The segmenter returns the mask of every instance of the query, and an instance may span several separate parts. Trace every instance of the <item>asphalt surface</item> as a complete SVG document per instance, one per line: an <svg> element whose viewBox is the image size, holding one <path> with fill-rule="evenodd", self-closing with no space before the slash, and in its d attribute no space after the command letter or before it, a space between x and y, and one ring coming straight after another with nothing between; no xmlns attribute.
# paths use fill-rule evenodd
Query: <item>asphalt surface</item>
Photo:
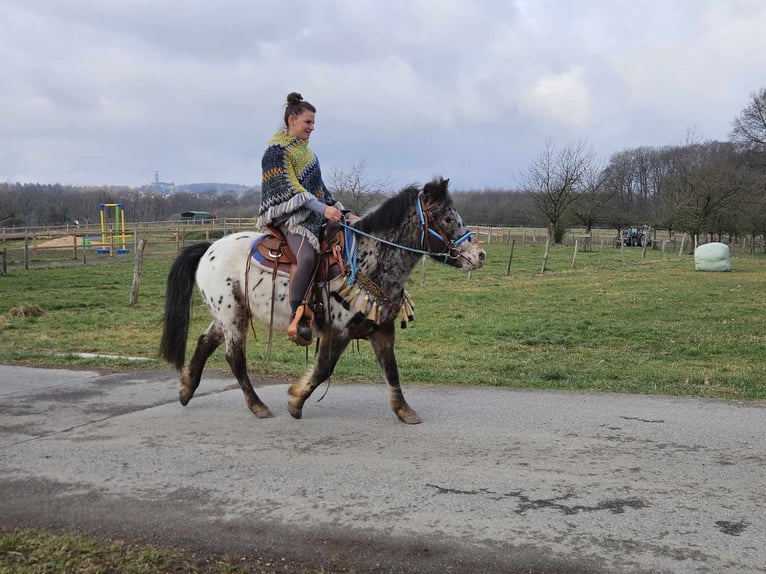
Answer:
<svg viewBox="0 0 766 574"><path fill-rule="evenodd" d="M406 398L425 421L419 426L404 426L389 410L385 385L333 384L322 402L307 401L301 421L286 414L286 384L264 384L257 391L277 416L259 421L247 410L240 389L224 374L206 373L197 395L186 408L177 402L177 377L173 371L109 373L0 366L0 527L48 527L247 556L257 554L272 560L275 569L301 565L326 572L766 572L766 404L644 396L421 386L406 387Z"/></svg>

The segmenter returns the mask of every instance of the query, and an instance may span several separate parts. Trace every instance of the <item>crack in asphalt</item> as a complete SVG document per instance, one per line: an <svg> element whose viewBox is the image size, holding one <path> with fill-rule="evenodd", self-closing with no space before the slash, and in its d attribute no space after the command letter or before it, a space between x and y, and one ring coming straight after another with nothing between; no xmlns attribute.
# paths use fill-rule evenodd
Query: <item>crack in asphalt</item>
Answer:
<svg viewBox="0 0 766 574"><path fill-rule="evenodd" d="M544 499L533 499L523 494L523 490L517 490L504 493L500 493L483 488L471 490L464 490L446 487L428 483L426 486L437 490L436 494L473 495L486 496L496 500L514 499L518 501L518 506L514 513L524 515L528 510L551 509L559 511L565 515L573 515L583 512L594 512L607 510L614 514L623 514L628 509L638 509L645 508L650 505L639 498L617 499L611 499L600 501L596 506L584 505L568 505L561 503L575 496L571 493L562 496Z"/></svg>
<svg viewBox="0 0 766 574"><path fill-rule="evenodd" d="M661 419L654 420L652 419L645 419L638 417L624 416L619 417L624 420L629 420L648 423L664 423L665 421Z"/></svg>

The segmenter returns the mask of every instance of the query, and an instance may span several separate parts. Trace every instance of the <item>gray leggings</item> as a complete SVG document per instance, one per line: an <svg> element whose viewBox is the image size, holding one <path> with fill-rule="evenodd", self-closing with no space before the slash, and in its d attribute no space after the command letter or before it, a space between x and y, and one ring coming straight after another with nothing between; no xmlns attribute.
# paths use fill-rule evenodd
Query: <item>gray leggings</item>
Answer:
<svg viewBox="0 0 766 574"><path fill-rule="evenodd" d="M290 233L285 226L279 226L286 238L290 249L295 256L297 261L297 266L291 279L289 293L289 302L292 304L296 302L301 302L308 288L314 268L316 256L315 250L306 238L298 234Z"/></svg>

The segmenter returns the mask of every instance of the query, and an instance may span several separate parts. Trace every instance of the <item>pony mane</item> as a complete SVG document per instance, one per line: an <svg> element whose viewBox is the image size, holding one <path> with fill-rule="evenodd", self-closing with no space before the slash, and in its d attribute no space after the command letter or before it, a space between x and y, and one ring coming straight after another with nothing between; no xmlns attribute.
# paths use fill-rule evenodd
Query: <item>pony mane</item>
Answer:
<svg viewBox="0 0 766 574"><path fill-rule="evenodd" d="M358 229L368 233L392 229L400 225L407 211L415 204L418 194L422 191L428 201L442 202L449 199L448 188L449 180L441 177L436 177L421 189L412 183L385 201L370 213L359 219L354 225Z"/></svg>
<svg viewBox="0 0 766 574"><path fill-rule="evenodd" d="M386 200L372 211L359 219L354 225L357 229L369 233L391 229L400 224L405 214L414 204L420 189L414 184L406 187L396 194Z"/></svg>

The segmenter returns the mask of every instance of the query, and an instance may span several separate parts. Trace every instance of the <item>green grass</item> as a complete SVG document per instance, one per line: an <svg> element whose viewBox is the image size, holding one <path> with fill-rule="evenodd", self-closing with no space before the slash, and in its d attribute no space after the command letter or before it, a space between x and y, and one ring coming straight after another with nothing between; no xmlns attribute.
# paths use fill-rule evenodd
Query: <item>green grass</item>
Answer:
<svg viewBox="0 0 766 574"><path fill-rule="evenodd" d="M520 245L515 246L510 276L506 274L510 246L491 243L486 266L470 276L430 261L414 270L408 289L416 303L415 321L405 330L398 330L397 352L403 384L428 383L664 394L766 400L762 288L766 281L766 257L733 253L732 273L694 272L693 256L650 251L642 261L640 248L626 249L623 262L619 249L578 253L576 269L572 270L572 247L552 247L546 272L541 274L544 246ZM138 305L128 306L133 270L132 260L13 272L0 280L0 362L44 365L131 369L164 366L155 356L159 339L166 273L172 260L162 258L145 260ZM256 324L257 339L249 338L248 354L252 373L292 378L306 370L305 353L277 333L271 361L264 361L267 327ZM359 352L347 350L336 371L337 381L381 381L381 375L368 344L361 342ZM195 292L188 356L210 317ZM77 357L78 352L146 358L140 362L123 359ZM229 371L221 350L210 359L208 368Z"/></svg>
<svg viewBox="0 0 766 574"><path fill-rule="evenodd" d="M281 571L308 574L320 574L322 569L280 560L277 564L264 556L237 557L194 552L186 549L167 548L118 540L102 539L68 533L60 533L30 529L0 530L0 572L7 574L103 574L110 573L133 574L226 574L271 573Z"/></svg>

